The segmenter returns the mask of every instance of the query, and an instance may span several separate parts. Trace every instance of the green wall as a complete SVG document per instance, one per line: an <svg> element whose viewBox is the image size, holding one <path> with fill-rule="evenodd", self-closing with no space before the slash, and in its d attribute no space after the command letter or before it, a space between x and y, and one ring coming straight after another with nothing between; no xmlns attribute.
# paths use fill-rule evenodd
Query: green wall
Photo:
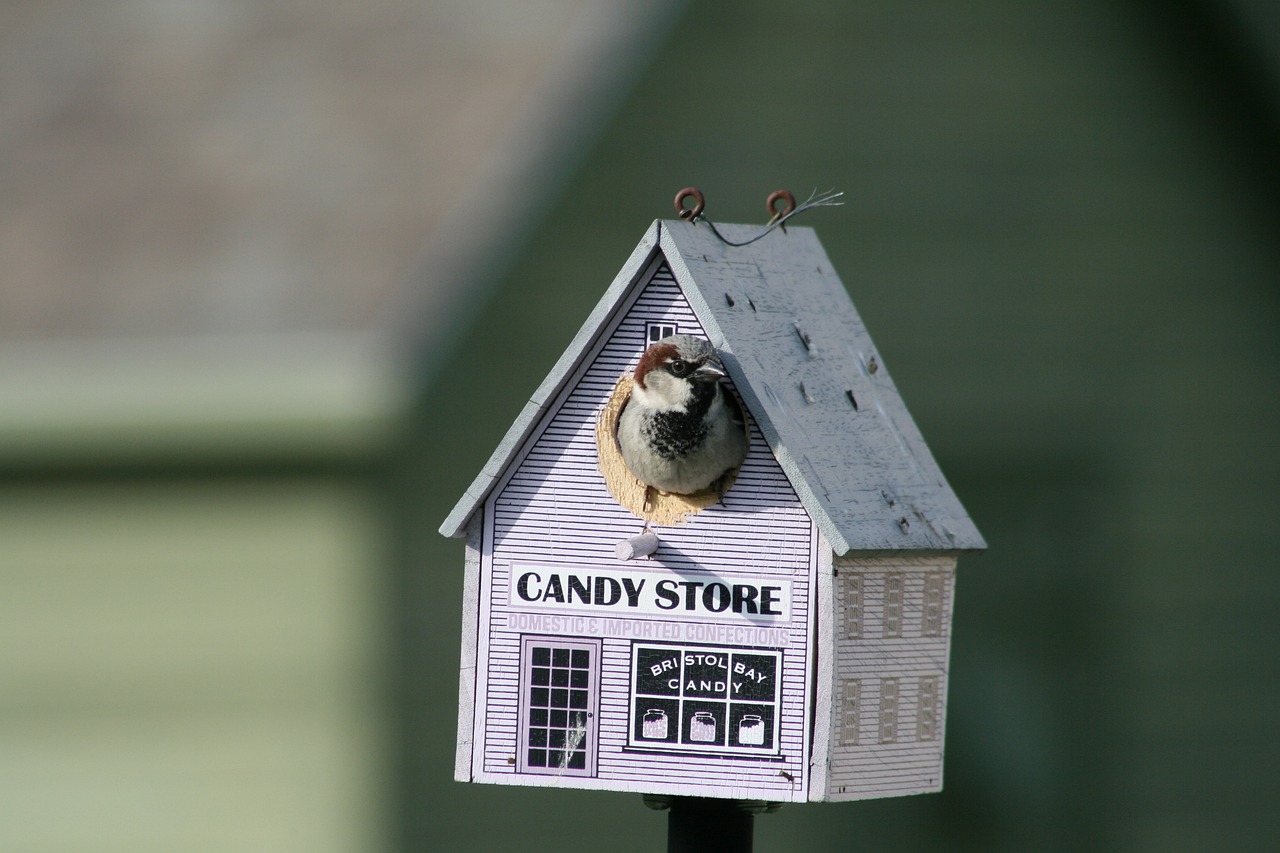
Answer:
<svg viewBox="0 0 1280 853"><path fill-rule="evenodd" d="M376 569L379 539L367 490L344 478L291 475L157 477L29 479L0 487L0 578L0 850L27 853L50 851L351 851L375 849L385 838L387 742L382 685L384 598Z"/></svg>

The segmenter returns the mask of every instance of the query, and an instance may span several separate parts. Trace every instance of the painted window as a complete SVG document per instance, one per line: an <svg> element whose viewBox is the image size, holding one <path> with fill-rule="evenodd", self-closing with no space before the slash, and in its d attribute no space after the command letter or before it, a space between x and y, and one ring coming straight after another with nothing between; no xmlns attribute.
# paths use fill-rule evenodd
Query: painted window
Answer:
<svg viewBox="0 0 1280 853"><path fill-rule="evenodd" d="M656 342L666 337L677 334L677 326L673 323L649 322L646 326L646 346Z"/></svg>
<svg viewBox="0 0 1280 853"><path fill-rule="evenodd" d="M859 731L861 696L861 679L845 679L842 684L842 710L840 740L842 746L856 746L859 742Z"/></svg>
<svg viewBox="0 0 1280 853"><path fill-rule="evenodd" d="M879 742L884 744L897 742L898 738L899 690L899 678L885 678L880 681Z"/></svg>
<svg viewBox="0 0 1280 853"><path fill-rule="evenodd" d="M781 676L781 652L771 649L674 645L634 642L632 649L632 716L628 741L629 747L701 752L765 755L779 753L779 683Z"/></svg>
<svg viewBox="0 0 1280 853"><path fill-rule="evenodd" d="M923 634L927 637L939 637L943 634L944 604L946 577L943 572L932 572L925 575L923 617Z"/></svg>
<svg viewBox="0 0 1280 853"><path fill-rule="evenodd" d="M903 625L904 589L903 575L896 573L890 573L885 576L884 611L884 636L888 638L898 638L902 636Z"/></svg>
<svg viewBox="0 0 1280 853"><path fill-rule="evenodd" d="M598 707L600 641L526 636L522 638L519 742L521 747L517 760L518 772L593 776L596 771L596 712Z"/></svg>
<svg viewBox="0 0 1280 853"><path fill-rule="evenodd" d="M939 678L935 676L927 676L919 678L916 735L917 741L931 741L938 739Z"/></svg>
<svg viewBox="0 0 1280 853"><path fill-rule="evenodd" d="M849 639L860 639L863 635L863 577L855 573L846 573L843 577L844 609L844 638Z"/></svg>

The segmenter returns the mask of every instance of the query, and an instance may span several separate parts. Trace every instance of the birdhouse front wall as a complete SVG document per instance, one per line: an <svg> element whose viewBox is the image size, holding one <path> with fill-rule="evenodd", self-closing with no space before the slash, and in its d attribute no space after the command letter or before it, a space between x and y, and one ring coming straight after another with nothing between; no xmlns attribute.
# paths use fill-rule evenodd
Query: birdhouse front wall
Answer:
<svg viewBox="0 0 1280 853"><path fill-rule="evenodd" d="M672 332L706 336L660 253L656 254L569 376L484 504L473 562L476 571L474 676L468 689L468 660L464 660L464 699L475 693L460 727L458 777L475 781L788 801L807 800L812 698L814 589L819 558L816 527L754 424L746 462L723 501L674 524L654 528L662 543L652 558L622 561L614 554L617 544L643 532L645 523L612 499L597 468L594 426L620 375L631 371L648 343Z"/></svg>

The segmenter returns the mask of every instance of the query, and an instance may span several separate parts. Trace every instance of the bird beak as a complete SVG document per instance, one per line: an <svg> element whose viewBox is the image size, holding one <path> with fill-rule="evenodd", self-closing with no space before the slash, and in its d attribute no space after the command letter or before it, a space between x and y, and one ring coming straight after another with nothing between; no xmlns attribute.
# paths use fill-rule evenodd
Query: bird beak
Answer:
<svg viewBox="0 0 1280 853"><path fill-rule="evenodd" d="M709 361L704 363L695 370L692 378L702 381L716 381L726 376L725 371L717 364Z"/></svg>

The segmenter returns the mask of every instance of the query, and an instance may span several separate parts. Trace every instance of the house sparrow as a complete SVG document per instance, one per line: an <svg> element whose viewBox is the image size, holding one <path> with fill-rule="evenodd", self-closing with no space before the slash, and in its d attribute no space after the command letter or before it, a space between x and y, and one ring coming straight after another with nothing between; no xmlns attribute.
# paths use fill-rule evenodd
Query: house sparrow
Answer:
<svg viewBox="0 0 1280 853"><path fill-rule="evenodd" d="M621 414L617 436L622 458L630 472L646 485L668 493L689 494L715 486L722 489L724 476L742 463L748 446L742 409L731 393L718 382L725 374L713 347L705 340L687 335L673 335L656 342L645 351L635 370L631 396Z"/></svg>

